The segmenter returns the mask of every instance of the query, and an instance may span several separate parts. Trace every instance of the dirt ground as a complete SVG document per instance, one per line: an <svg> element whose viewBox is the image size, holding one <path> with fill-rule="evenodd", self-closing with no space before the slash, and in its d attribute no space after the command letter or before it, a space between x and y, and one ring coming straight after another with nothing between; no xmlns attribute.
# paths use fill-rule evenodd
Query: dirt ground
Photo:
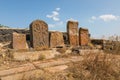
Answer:
<svg viewBox="0 0 120 80"><path fill-rule="evenodd" d="M40 72L38 73L35 72L35 75L32 74L32 76L25 78L25 74L24 76L22 76L21 80L119 80L120 78L120 55L113 54L97 53L89 53L91 54L80 55L74 54L58 56L56 58L52 59L45 60L33 61L15 61L11 59L7 58L1 58L0 67L0 72L4 71L5 70L18 70L15 68L18 68L25 65L30 63L31 64L35 66L35 69L32 70L40 70ZM3 80L13 80L9 78L12 76L8 76L10 77L5 78L7 77L0 78ZM27 77L29 75L31 75L27 73ZM28 67L27 65L26 67ZM22 69L21 67L20 69ZM31 67L30 69L32 69ZM18 72L17 74L19 74ZM24 70L23 71L24 73Z"/></svg>

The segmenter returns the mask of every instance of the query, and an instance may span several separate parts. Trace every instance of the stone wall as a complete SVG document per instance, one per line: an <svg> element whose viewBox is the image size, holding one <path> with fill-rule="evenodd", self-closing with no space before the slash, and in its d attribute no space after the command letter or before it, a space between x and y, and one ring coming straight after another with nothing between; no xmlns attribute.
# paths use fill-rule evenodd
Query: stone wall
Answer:
<svg viewBox="0 0 120 80"><path fill-rule="evenodd" d="M29 31L30 30L20 29L0 29L0 42L7 42L12 40L12 33L14 32L26 34L28 37Z"/></svg>
<svg viewBox="0 0 120 80"><path fill-rule="evenodd" d="M91 39L91 43L94 45L100 45L101 46L103 50L108 51L112 51L112 52L116 50L116 51L120 51L120 42L118 41L114 41L101 39Z"/></svg>

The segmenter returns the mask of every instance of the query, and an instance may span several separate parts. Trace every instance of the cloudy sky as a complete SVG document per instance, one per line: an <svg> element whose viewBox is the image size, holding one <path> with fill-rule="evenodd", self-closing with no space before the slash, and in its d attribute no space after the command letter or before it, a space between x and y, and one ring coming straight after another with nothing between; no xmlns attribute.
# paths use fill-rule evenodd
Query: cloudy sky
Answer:
<svg viewBox="0 0 120 80"><path fill-rule="evenodd" d="M15 28L27 28L32 21L38 19L44 20L49 26L49 30L53 30L66 31L66 24L68 20L75 20L79 22L79 27L88 28L93 38L94 37L98 37L114 35L120 35L120 0L0 0L0 24L8 26Z"/></svg>

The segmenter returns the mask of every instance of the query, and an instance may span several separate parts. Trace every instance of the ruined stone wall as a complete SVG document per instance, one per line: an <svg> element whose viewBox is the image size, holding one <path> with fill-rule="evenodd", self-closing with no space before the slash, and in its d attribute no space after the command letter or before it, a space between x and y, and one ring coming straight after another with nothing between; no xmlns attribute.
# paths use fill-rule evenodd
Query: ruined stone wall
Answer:
<svg viewBox="0 0 120 80"><path fill-rule="evenodd" d="M115 41L105 40L103 45L103 49L106 50L115 50L120 47L120 42L119 41Z"/></svg>
<svg viewBox="0 0 120 80"><path fill-rule="evenodd" d="M108 51L112 51L112 52L116 50L119 51L120 51L120 42L118 41L114 41L101 39L91 39L91 43L94 45L100 45L101 46L103 50Z"/></svg>
<svg viewBox="0 0 120 80"><path fill-rule="evenodd" d="M12 34L13 32L22 33L28 35L29 34L29 30L21 29L0 29L0 42L7 42L12 40Z"/></svg>

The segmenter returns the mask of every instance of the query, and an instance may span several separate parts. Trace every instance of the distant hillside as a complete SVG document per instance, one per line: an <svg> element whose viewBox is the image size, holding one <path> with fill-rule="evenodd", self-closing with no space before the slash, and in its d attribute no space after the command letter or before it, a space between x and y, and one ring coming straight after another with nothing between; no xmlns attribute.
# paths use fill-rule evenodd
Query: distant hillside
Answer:
<svg viewBox="0 0 120 80"><path fill-rule="evenodd" d="M10 27L0 24L0 28L10 28Z"/></svg>

